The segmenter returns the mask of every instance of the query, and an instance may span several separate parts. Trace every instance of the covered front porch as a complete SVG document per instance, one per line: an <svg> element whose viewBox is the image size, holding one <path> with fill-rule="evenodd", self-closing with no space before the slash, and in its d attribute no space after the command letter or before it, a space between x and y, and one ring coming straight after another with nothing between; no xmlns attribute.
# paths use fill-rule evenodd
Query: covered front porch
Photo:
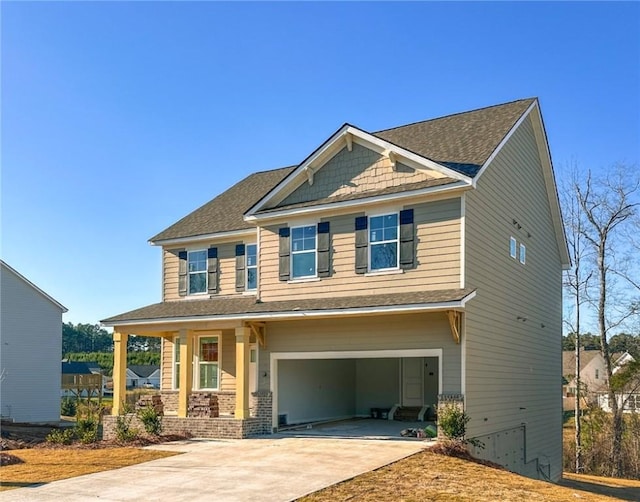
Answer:
<svg viewBox="0 0 640 502"><path fill-rule="evenodd" d="M125 413L127 342L131 335L162 337L161 392L164 431L168 433L188 432L199 437L236 438L272 433L282 426L330 420L369 417L377 408L388 411L392 420L399 407L414 407L414 418L422 420L436 414L439 403L449 400L461 401L463 316L464 304L474 293L463 290L451 291L262 303L252 298L217 298L189 301L164 302L103 321L114 328L114 403L111 416L105 419L105 438L113 434L117 417Z"/></svg>
<svg viewBox="0 0 640 502"><path fill-rule="evenodd" d="M251 362L259 345L265 345L265 324L257 321L217 322L206 322L114 325L113 405L110 417L104 417L105 438L113 437L117 417L131 412L126 403L127 342L130 336L137 335L162 337L161 368L160 410L163 415L163 427L166 433L177 433L188 432L194 436L209 437L239 438L271 432L271 392L259 392L255 385L255 365ZM132 425L136 425L137 418L132 416ZM220 360L224 350L224 367ZM180 361L191 361L191 364L181 364Z"/></svg>

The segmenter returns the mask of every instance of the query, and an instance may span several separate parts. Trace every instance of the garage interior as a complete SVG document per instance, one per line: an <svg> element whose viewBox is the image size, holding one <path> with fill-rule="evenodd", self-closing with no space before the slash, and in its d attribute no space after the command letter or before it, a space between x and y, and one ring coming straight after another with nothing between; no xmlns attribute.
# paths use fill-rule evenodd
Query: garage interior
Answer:
<svg viewBox="0 0 640 502"><path fill-rule="evenodd" d="M440 390L439 357L388 357L384 358L304 359L282 359L277 362L278 376L276 410L279 430L302 425L316 428L321 422L326 430L332 429L326 422L336 422L356 418L375 418L386 431L391 425L382 423L394 406L400 406L392 422L396 422L398 431L417 423L424 427L427 422L418 422L418 413L422 410L425 421L434 416L434 410ZM333 428L338 431L354 428L344 424Z"/></svg>

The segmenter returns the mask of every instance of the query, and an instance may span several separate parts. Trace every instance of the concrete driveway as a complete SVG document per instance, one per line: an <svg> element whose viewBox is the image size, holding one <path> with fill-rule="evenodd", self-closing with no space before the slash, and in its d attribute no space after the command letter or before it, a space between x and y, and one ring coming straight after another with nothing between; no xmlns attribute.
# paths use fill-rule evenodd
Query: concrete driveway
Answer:
<svg viewBox="0 0 640 502"><path fill-rule="evenodd" d="M193 440L160 445L150 448L183 452L183 454L123 468L59 481L32 488L23 488L0 493L0 501L24 501L152 501L245 501L280 502L289 501L365 472L375 469L420 451L427 443L420 441L323 437L297 437L285 435L273 435L262 439L228 440Z"/></svg>

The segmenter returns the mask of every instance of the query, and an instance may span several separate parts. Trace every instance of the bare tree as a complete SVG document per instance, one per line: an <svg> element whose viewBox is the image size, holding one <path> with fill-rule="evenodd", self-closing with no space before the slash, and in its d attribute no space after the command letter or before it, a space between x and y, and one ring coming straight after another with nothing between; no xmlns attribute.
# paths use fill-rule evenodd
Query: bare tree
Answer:
<svg viewBox="0 0 640 502"><path fill-rule="evenodd" d="M581 427L582 423L581 402L583 391L581 379L581 309L582 305L586 300L586 291L593 272L585 269L582 262L586 252L583 233L585 228L585 219L575 187L579 185L577 170L574 165L571 184L563 188L562 195L562 205L568 249L571 260L571 267L564 272L564 287L573 300L573 314L571 318L566 318L565 322L575 335L575 445L576 449L575 462L575 473L583 472L583 456Z"/></svg>
<svg viewBox="0 0 640 502"><path fill-rule="evenodd" d="M636 304L616 286L620 270L617 265L623 262L622 256L628 247L621 243L620 237L625 235L625 224L632 222L637 213L639 203L637 199L640 182L635 171L619 168L613 173L594 179L589 170L583 183L574 183L576 197L585 219L585 225L581 233L595 257L595 287L591 297L591 302L595 310L602 355L605 361L608 385L607 390L610 407L612 411L611 476L620 476L623 470L621 450L624 427L623 414L624 402L618 399L618 385L612 385L614 369L608 342L608 336L611 330L621 326L630 317L637 313Z"/></svg>

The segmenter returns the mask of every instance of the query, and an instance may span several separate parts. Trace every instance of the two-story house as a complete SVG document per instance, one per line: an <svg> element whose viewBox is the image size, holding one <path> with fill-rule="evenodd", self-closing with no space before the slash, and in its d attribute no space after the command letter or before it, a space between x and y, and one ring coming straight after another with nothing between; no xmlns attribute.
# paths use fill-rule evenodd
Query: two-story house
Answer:
<svg viewBox="0 0 640 502"><path fill-rule="evenodd" d="M163 252L163 301L102 321L115 329L114 414L120 413L125 389L126 341L130 333L162 337L161 391L165 407L165 427L191 428L198 435L243 437L277 430L280 425L369 415L373 407L405 407L424 409L448 402L463 406L472 418L468 432L486 443L478 454L529 476L556 479L561 475L561 270L569 263L548 145L537 99L527 99L371 133L350 124L343 125L296 166L252 174L151 239ZM190 418L190 395L204 392L216 397L219 418Z"/></svg>

